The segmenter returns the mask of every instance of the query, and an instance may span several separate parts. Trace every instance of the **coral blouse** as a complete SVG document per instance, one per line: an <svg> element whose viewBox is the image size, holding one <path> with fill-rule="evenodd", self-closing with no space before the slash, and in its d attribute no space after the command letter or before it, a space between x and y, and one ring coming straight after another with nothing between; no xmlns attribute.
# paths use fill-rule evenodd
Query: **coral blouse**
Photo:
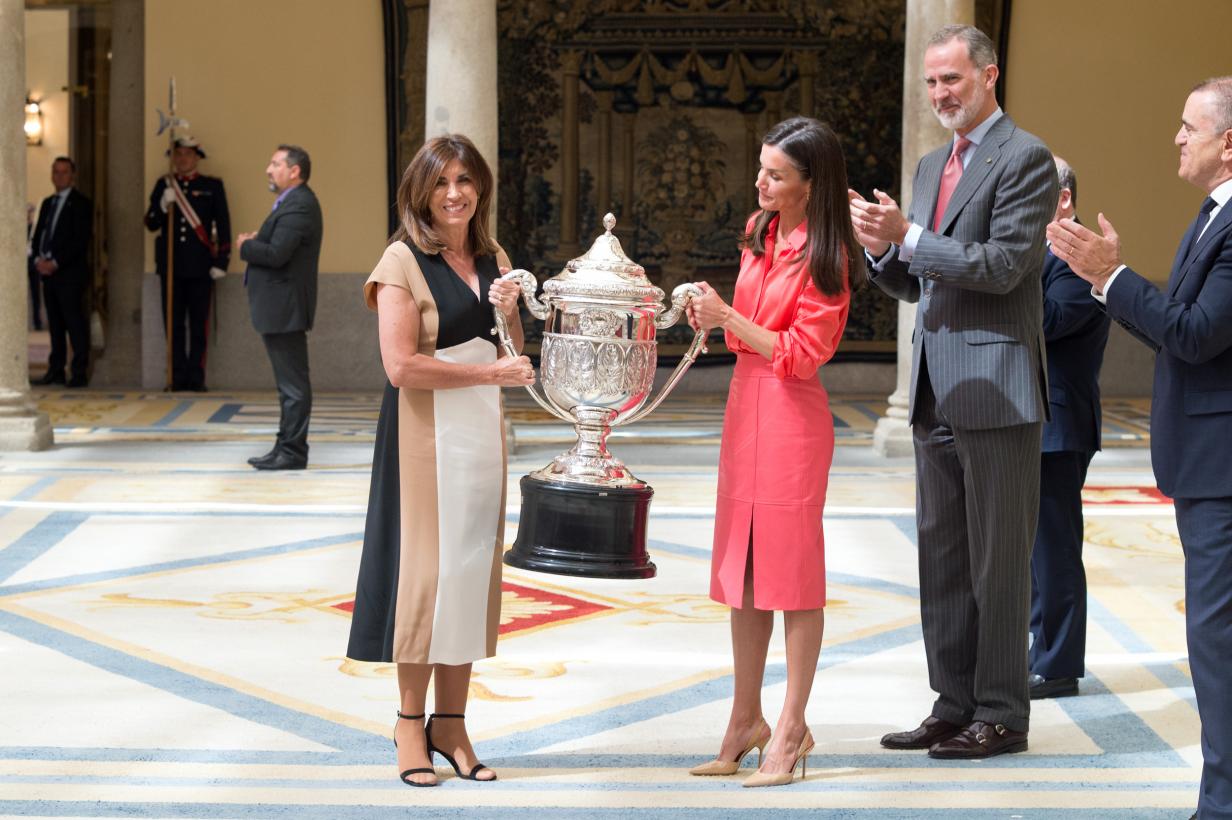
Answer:
<svg viewBox="0 0 1232 820"><path fill-rule="evenodd" d="M800 253L807 241L807 222L801 222L781 246L776 246L779 216L769 223L765 243L765 254L759 258L749 249L742 250L740 270L731 307L760 327L778 332L771 361L775 376L781 378L812 379L822 364L831 358L838 346L846 323L850 301L848 289L829 297L817 290L807 269L807 257ZM730 331L725 331L727 348L735 353L760 355L756 350ZM752 227L752 219L746 229Z"/></svg>

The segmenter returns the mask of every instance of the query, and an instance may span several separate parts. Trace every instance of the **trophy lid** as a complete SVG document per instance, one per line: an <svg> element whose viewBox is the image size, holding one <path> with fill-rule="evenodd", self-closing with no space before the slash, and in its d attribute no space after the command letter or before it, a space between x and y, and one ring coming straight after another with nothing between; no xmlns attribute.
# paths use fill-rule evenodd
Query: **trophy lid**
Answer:
<svg viewBox="0 0 1232 820"><path fill-rule="evenodd" d="M555 285L550 292L563 293L574 293L580 290L587 291L599 286L618 287L625 295L656 301L662 298L662 291L650 283L646 276L644 268L627 257L618 238L612 232L617 220L612 213L607 213L603 220L606 231L596 238L590 249L583 255L569 261L564 270L550 281Z"/></svg>

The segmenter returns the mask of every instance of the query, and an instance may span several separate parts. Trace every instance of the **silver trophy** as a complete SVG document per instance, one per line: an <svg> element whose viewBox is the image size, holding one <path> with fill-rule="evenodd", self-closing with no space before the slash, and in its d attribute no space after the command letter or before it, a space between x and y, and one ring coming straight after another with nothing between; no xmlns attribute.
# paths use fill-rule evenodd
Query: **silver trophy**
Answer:
<svg viewBox="0 0 1232 820"><path fill-rule="evenodd" d="M585 255L569 261L562 272L543 283L544 301L536 298L537 283L532 273L515 269L501 278L517 281L531 314L546 323L540 353L541 393L534 385L525 388L541 407L576 428L577 440L571 449L521 480L522 506L517 540L504 562L521 568L572 575L599 577L644 578L656 573L645 551L645 532L652 489L609 452L606 442L612 428L633 422L652 412L676 385L704 349L705 333L695 332L691 345L656 397L649 401L657 364L656 331L675 324L691 298L702 295L697 285L683 284L674 289L670 308L663 308L663 291L649 282L642 267L628 258L614 234L615 216L604 216L605 233L599 236ZM503 312L495 310L497 334L506 353L517 356Z"/></svg>

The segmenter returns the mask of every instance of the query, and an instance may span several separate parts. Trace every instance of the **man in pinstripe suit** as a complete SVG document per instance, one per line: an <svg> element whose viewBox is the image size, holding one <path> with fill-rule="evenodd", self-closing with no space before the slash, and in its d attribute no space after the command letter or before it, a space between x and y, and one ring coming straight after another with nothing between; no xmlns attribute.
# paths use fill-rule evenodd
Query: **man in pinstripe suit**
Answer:
<svg viewBox="0 0 1232 820"><path fill-rule="evenodd" d="M1026 749L1029 714L1027 651L1030 593L1029 559L1038 513L1041 425L1047 414L1040 270L1045 250L1044 232L1059 197L1056 169L1047 146L1003 115L995 99L996 55L989 37L971 26L945 26L930 39L924 58L925 78L934 114L955 133L955 140L922 158L915 173L911 207L906 217L888 195L876 191L877 203L850 192L853 225L872 262L872 280L893 297L918 304L913 349L910 413L916 457L921 612L930 683L938 695L930 714L916 730L886 734L881 745L897 749L926 749L937 758L982 758Z"/></svg>

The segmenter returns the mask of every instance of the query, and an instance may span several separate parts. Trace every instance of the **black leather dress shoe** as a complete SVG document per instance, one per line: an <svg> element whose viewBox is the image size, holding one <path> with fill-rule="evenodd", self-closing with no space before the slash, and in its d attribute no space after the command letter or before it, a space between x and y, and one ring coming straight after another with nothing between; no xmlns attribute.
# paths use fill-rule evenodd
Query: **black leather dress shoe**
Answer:
<svg viewBox="0 0 1232 820"><path fill-rule="evenodd" d="M258 470L301 470L306 468L307 462L307 458L297 457L285 452L279 452L274 458L268 461L259 461L251 465Z"/></svg>
<svg viewBox="0 0 1232 820"><path fill-rule="evenodd" d="M261 463L266 463L271 462L279 455L280 451L277 447L275 447L265 454L248 458L246 462L250 465L255 466Z"/></svg>
<svg viewBox="0 0 1232 820"><path fill-rule="evenodd" d="M31 384L38 386L45 386L55 384L63 384L66 382L64 372L48 370L42 377L31 382Z"/></svg>
<svg viewBox="0 0 1232 820"><path fill-rule="evenodd" d="M937 743L949 739L963 730L962 726L950 723L929 715L915 730L890 733L883 736L880 742L883 747L893 749L907 750L928 749Z"/></svg>
<svg viewBox="0 0 1232 820"><path fill-rule="evenodd" d="M67 383L67 388L85 388L88 384L88 380L86 376L73 376Z"/></svg>
<svg viewBox="0 0 1232 820"><path fill-rule="evenodd" d="M1073 677L1048 679L1036 674L1031 674L1028 679L1030 700L1073 696L1078 694L1078 679Z"/></svg>
<svg viewBox="0 0 1232 820"><path fill-rule="evenodd" d="M1002 754L1025 751L1028 747L1027 733L1013 731L1000 724L989 724L982 721L974 721L952 737L931 747L928 754L931 758L948 759L971 759L986 758Z"/></svg>

